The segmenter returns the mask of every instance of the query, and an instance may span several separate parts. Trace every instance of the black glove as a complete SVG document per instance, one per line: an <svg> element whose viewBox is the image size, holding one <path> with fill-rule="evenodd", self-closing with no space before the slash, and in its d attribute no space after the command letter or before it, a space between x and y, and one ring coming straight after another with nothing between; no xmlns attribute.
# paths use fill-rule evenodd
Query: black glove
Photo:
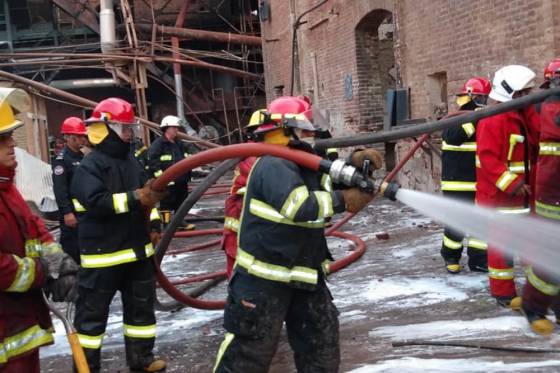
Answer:
<svg viewBox="0 0 560 373"><path fill-rule="evenodd" d="M47 285L47 292L51 294L51 299L55 302L72 302L76 300L77 294L77 276L74 274L67 274L55 280L50 280Z"/></svg>

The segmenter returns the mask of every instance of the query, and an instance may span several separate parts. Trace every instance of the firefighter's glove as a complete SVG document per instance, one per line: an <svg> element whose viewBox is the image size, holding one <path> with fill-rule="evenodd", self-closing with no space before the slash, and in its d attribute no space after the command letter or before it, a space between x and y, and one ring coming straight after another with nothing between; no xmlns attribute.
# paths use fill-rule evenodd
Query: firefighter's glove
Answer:
<svg viewBox="0 0 560 373"><path fill-rule="evenodd" d="M153 179L150 179L143 187L135 190L134 193L135 198L139 201L142 206L149 208L153 208L159 201L165 197L166 193L165 191L157 191L152 188Z"/></svg>
<svg viewBox="0 0 560 373"><path fill-rule="evenodd" d="M150 234L150 239L153 246L155 248L161 239L161 233L156 231L152 231Z"/></svg>
<svg viewBox="0 0 560 373"><path fill-rule="evenodd" d="M44 255L39 259L43 265L43 267L46 271L46 276L47 278L55 280L63 276L71 274L74 275L79 271L79 267L69 255L65 253L61 252L57 252L52 254Z"/></svg>
<svg viewBox="0 0 560 373"><path fill-rule="evenodd" d="M343 190L341 192L343 196L344 200L345 206L346 211L353 213L357 213L362 209L374 198L375 194L365 192L355 186L354 188Z"/></svg>
<svg viewBox="0 0 560 373"><path fill-rule="evenodd" d="M77 278L76 274L67 274L55 280L48 281L47 286L47 292L51 294L51 299L55 302L71 302L75 301L77 294Z"/></svg>
<svg viewBox="0 0 560 373"><path fill-rule="evenodd" d="M365 160L369 160L369 171L370 173L382 167L383 161L381 154L375 149L368 148L361 150L357 150L351 155L350 164L355 167L359 170L361 170Z"/></svg>

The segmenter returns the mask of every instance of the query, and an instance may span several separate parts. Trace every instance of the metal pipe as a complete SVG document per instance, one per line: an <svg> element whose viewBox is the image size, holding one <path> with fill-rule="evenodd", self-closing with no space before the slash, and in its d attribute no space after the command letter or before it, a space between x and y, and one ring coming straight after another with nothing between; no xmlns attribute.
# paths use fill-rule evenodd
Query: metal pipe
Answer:
<svg viewBox="0 0 560 373"><path fill-rule="evenodd" d="M427 133L431 133L465 123L478 121L484 118L496 115L502 113L519 109L529 105L540 102L552 95L560 95L560 88L552 88L534 93L503 103L501 103L478 110L428 123L393 130L381 131L373 133L361 133L354 136L326 139L320 139L316 140L316 148L346 147L377 143L390 141L417 136Z"/></svg>
<svg viewBox="0 0 560 373"><path fill-rule="evenodd" d="M117 81L112 78L95 78L93 79L80 79L58 80L52 81L49 85L55 88L64 90L68 90L86 88L112 87L117 85Z"/></svg>
<svg viewBox="0 0 560 373"><path fill-rule="evenodd" d="M99 21L100 37L101 49L103 53L109 53L114 52L116 45L115 14L113 8L113 0L100 0L100 4Z"/></svg>
<svg viewBox="0 0 560 373"><path fill-rule="evenodd" d="M155 25L157 32L163 36L170 36L187 40L207 41L221 43L246 45L259 47L262 45L262 41L261 37L249 35L227 33L187 28L183 28L180 26L172 27L161 25ZM152 32L152 24L136 24L136 28L141 32L150 33Z"/></svg>
<svg viewBox="0 0 560 373"><path fill-rule="evenodd" d="M186 119L183 103L183 87L181 65L177 61L173 61L173 67L176 96L176 109L177 115L182 121L186 131L190 134L196 134L196 132L188 123ZM176 20L175 27L182 27L186 16L187 10L191 3L191 0L185 0L182 5ZM180 60L179 47L179 39L176 37L172 37L171 40L174 60Z"/></svg>
<svg viewBox="0 0 560 373"><path fill-rule="evenodd" d="M171 57L163 57L155 56L152 60L163 62L171 62L175 64L193 66L191 67L205 68L210 70L217 71L231 75L238 76L244 78L253 80L257 80L261 79L261 75L247 72L237 69L220 65L212 64L207 62L190 60L170 58Z"/></svg>
<svg viewBox="0 0 560 373"><path fill-rule="evenodd" d="M97 104L97 102L79 96L47 85L42 83L0 70L0 77L12 81L32 87L41 91L51 93L57 96L78 104L87 108L94 108ZM186 135L179 132L178 137L182 140L192 142L200 147L213 148L220 147L220 145ZM157 133L161 133L159 125L153 122L141 118L137 118L141 124L149 128Z"/></svg>

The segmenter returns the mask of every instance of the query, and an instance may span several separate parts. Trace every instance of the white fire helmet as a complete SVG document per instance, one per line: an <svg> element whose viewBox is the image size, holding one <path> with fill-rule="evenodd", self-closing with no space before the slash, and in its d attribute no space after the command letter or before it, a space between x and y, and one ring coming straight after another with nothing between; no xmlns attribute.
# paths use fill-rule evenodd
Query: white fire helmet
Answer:
<svg viewBox="0 0 560 373"><path fill-rule="evenodd" d="M489 95L489 97L499 102L506 102L512 100L514 94L519 91L530 88L535 87L535 82L534 82L536 74L530 69L521 65L508 65L496 71L492 83L492 89Z"/></svg>
<svg viewBox="0 0 560 373"><path fill-rule="evenodd" d="M182 127L182 121L179 117L172 115L166 115L162 120L160 126L160 128L173 127Z"/></svg>

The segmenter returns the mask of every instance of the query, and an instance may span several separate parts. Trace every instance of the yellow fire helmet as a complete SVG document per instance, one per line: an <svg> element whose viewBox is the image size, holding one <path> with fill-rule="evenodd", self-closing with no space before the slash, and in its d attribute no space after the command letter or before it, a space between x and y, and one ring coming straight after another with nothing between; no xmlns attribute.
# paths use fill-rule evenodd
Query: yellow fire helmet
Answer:
<svg viewBox="0 0 560 373"><path fill-rule="evenodd" d="M20 114L28 110L30 103L30 97L23 89L0 87L0 134L11 132L23 125L22 121L18 119L14 113Z"/></svg>
<svg viewBox="0 0 560 373"><path fill-rule="evenodd" d="M262 124L264 120L264 115L266 112L266 108L265 108L255 111L251 116L248 124L246 127L247 131L255 128Z"/></svg>

